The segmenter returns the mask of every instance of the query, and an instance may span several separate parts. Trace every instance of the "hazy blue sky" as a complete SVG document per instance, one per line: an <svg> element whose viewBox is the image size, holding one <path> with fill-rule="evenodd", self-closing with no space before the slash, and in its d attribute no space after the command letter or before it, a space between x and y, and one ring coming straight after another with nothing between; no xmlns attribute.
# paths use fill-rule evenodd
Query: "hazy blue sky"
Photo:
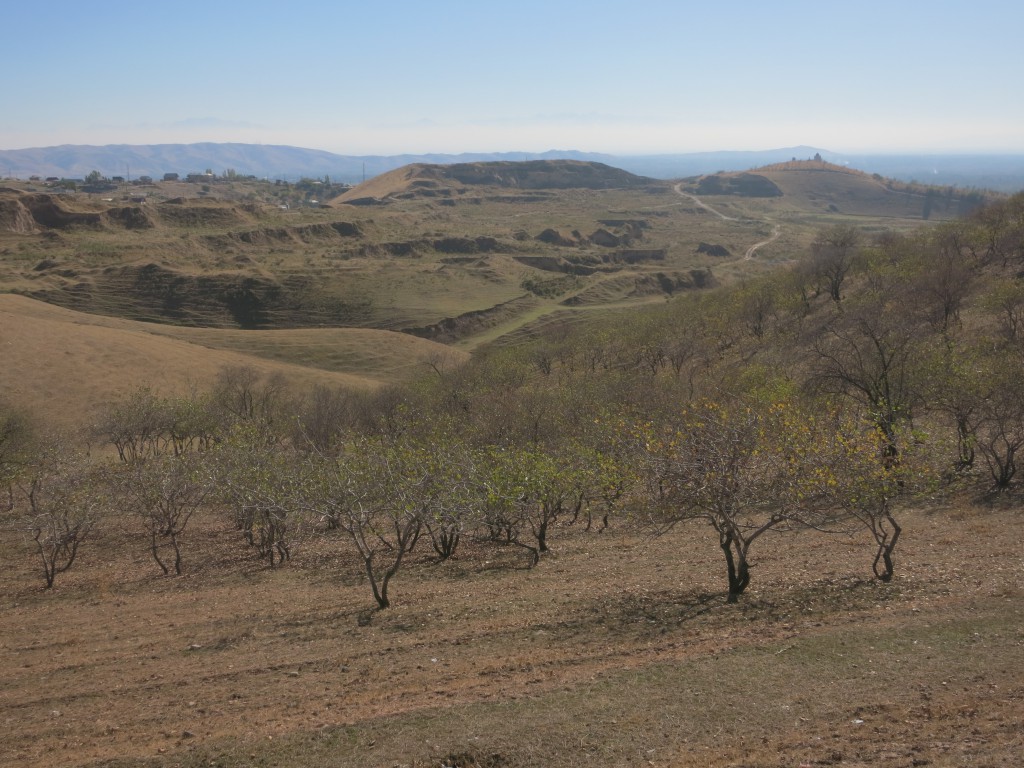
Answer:
<svg viewBox="0 0 1024 768"><path fill-rule="evenodd" d="M294 145L351 154L572 149L627 154L770 148L805 144L838 151L1024 151L1024 5L1012 0L848 0L650 1L484 0L334 0L222 2L218 0L50 0L4 3L0 44L0 149L73 144L239 142Z"/></svg>

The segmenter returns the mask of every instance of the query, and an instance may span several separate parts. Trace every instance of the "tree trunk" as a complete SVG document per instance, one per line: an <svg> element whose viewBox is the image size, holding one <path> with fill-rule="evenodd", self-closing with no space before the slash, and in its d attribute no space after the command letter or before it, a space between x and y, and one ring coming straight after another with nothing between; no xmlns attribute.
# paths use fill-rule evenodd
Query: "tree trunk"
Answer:
<svg viewBox="0 0 1024 768"><path fill-rule="evenodd" d="M975 450L973 444L974 439L969 426L964 419L957 419L958 463L957 470L962 471L967 470L973 467L975 458Z"/></svg>
<svg viewBox="0 0 1024 768"><path fill-rule="evenodd" d="M894 564L892 556L902 531L901 527L889 511L885 511L884 517L873 529L878 547L873 564L873 571L876 577L884 583L890 582L894 573ZM887 521L891 529L885 528Z"/></svg>
<svg viewBox="0 0 1024 768"><path fill-rule="evenodd" d="M727 603L738 603L739 595L744 592L750 582L749 565L746 558L742 540L737 537L732 532L720 533L720 543L726 558L729 588Z"/></svg>
<svg viewBox="0 0 1024 768"><path fill-rule="evenodd" d="M382 610L386 608L390 605L387 595L387 581L385 580L382 586L377 585L379 584L373 569L372 555L364 558L365 569L369 579L373 595L378 606L378 609Z"/></svg>
<svg viewBox="0 0 1024 768"><path fill-rule="evenodd" d="M151 533L151 553L155 561L161 569L164 575L169 575L169 569L164 563L159 556L158 533Z"/></svg>
<svg viewBox="0 0 1024 768"><path fill-rule="evenodd" d="M171 534L171 542L175 555L175 559L174 566L176 575L181 575L182 571L181 565L182 557L181 559L180 547L175 534Z"/></svg>
<svg viewBox="0 0 1024 768"><path fill-rule="evenodd" d="M547 519L545 518L538 527L536 533L536 537L538 544L538 550L543 553L548 551L548 547L546 541L546 537L548 525Z"/></svg>

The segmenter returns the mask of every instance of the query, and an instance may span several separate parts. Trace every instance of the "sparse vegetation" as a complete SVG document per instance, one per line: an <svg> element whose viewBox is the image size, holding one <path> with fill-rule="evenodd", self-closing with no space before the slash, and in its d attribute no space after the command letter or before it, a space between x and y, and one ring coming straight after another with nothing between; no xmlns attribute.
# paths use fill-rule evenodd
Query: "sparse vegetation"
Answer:
<svg viewBox="0 0 1024 768"><path fill-rule="evenodd" d="M1013 754L1022 681L1012 665L1020 631L1019 579L1002 567L972 568L972 559L1003 563L1019 549L1017 454L1024 443L1019 382L1024 380L1016 291L1024 244L1021 195L927 229L877 233L862 221L808 220L777 247L789 249L790 266L736 262L720 286L658 292L656 303L609 288L624 270L574 234L573 246L516 239L520 218L498 233L501 206L421 230L408 255L373 258L394 268L399 295L446 280L448 311L486 283L534 293L528 305L535 314L492 336L468 361L440 356L440 346L418 360L422 375L371 392L340 388L309 365L278 369L265 361L292 339L302 351L314 348L297 330L193 334L214 348L264 344L263 359L237 357L208 372L203 385L159 395L152 388L109 387L90 457L61 453L56 463L20 437L19 421L0 431L0 469L13 491L6 521L29 540L6 544L5 556L18 563L11 593L18 625L39 626L53 602L129 602L118 631L134 633L153 617L143 607L155 595L192 636L158 627L136 642L160 644L125 676L129 701L171 659L197 673L188 683L190 706L173 703L171 741L154 734L136 744L141 718L112 701L113 730L92 734L79 712L68 728L85 748L83 760L110 760L131 743L134 753L121 760L198 765L220 760L348 764L350 754L390 763L456 758L468 764L887 760L875 744L835 722L868 723L904 744L899 757L942 762L941 742L960 721L957 698L942 685L955 677L966 705L989 707L990 719L969 718L987 739L962 745L969 760ZM25 704L28 680L18 673L10 699L33 715L0 759L47 761L56 737L43 721L64 693L45 680ZM682 210L693 203L669 189L643 189L645 204L661 196L709 232L693 243L764 238L765 223ZM358 216L358 238L387 235L431 207L441 186ZM525 746L506 729L484 730L516 705L510 693L565 715ZM726 662L791 709L784 714L759 715L709 667ZM663 706L696 723L698 707L683 707L678 698L698 685L703 712L730 731L733 752L712 736L661 721ZM558 209L559 196L530 218L529 231L587 232L592 209ZM5 651L64 676L62 664L4 637ZM636 286L673 271L664 264L633 264L624 283ZM563 296L584 290L608 290L604 306L559 304ZM259 716L251 701L264 699L285 674L282 704ZM429 734L401 744L385 733L421 733L416 722L428 710L437 720ZM971 659L973 678L948 664L980 643L989 660ZM881 689L870 673L900 667L906 687ZM601 204L636 205L635 191L599 190ZM924 717L914 685L949 708ZM846 700L828 703L826 678L842 676ZM756 198L749 215L766 217L782 198ZM427 263L438 242L468 256ZM216 723L197 740L189 706ZM168 577L135 573L139 552ZM526 266L519 248L543 248L545 260ZM832 735L825 756L802 729ZM667 237L652 211L642 237ZM284 747L247 736L253 721ZM163 328L148 339L185 336L187 329ZM454 191L455 210L482 196ZM95 698L105 672L86 673ZM598 715L612 736L581 724ZM473 168L467 188L493 178ZM603 228L634 219L602 215ZM582 741L541 746L546 737ZM186 617L185 603L210 612ZM923 660L910 638L932 650ZM46 594L35 583L42 562Z"/></svg>

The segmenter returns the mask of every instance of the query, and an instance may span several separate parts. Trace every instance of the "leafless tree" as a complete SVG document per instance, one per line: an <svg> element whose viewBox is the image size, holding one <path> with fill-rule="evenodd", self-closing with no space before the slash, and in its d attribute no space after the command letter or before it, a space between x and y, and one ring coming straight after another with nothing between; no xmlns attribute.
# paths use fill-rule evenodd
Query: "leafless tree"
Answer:
<svg viewBox="0 0 1024 768"><path fill-rule="evenodd" d="M267 558L271 567L290 558L291 538L308 489L307 464L302 456L281 445L267 441L263 428L259 424L243 423L235 426L221 441L203 464L217 500L229 509L235 525L249 545L255 547L260 558Z"/></svg>
<svg viewBox="0 0 1024 768"><path fill-rule="evenodd" d="M123 470L118 483L122 497L141 520L150 542L150 554L166 576L172 566L176 575L182 574L181 537L194 513L201 507L211 490L208 478L200 471L191 455L168 455L135 462ZM172 561L160 552L165 546L172 552Z"/></svg>
<svg viewBox="0 0 1024 768"><path fill-rule="evenodd" d="M284 412L288 411L288 386L284 377L277 373L266 375L251 366L230 366L221 370L213 387L212 404L224 424L243 423L257 424L269 436L273 434Z"/></svg>
<svg viewBox="0 0 1024 768"><path fill-rule="evenodd" d="M832 300L838 303L842 298L842 286L848 273L851 269L860 237L856 228L848 225L835 225L819 232L811 247L811 261L814 272L825 285Z"/></svg>
<svg viewBox="0 0 1024 768"><path fill-rule="evenodd" d="M102 512L104 502L95 471L83 458L70 455L61 445L50 445L21 477L18 486L28 506L29 518L26 529L34 545L42 566L46 589L52 588L57 576L67 571L75 561L81 545L93 531Z"/></svg>
<svg viewBox="0 0 1024 768"><path fill-rule="evenodd" d="M351 426L355 418L353 414L354 404L352 395L344 390L317 384L299 405L299 409L296 415L296 445L324 455L332 455L343 440L346 432Z"/></svg>
<svg viewBox="0 0 1024 768"><path fill-rule="evenodd" d="M123 399L111 405L104 410L94 430L97 435L115 447L121 460L126 463L133 463L164 452L170 447L171 416L164 401L148 388L141 388L132 392Z"/></svg>
<svg viewBox="0 0 1024 768"><path fill-rule="evenodd" d="M0 403L0 494L0 511L12 511L14 503L14 481L29 463L33 436L33 428L28 417L24 414Z"/></svg>
<svg viewBox="0 0 1024 768"><path fill-rule="evenodd" d="M389 585L398 572L406 555L412 550L421 531L425 510L430 501L425 493L430 482L429 470L418 463L419 451L405 444L363 438L350 442L338 457L326 459L318 463L315 483L305 497L308 508L321 518L331 520L334 528L343 532L360 556L378 609L390 607Z"/></svg>
<svg viewBox="0 0 1024 768"><path fill-rule="evenodd" d="M826 328L823 334L814 341L810 384L813 389L849 398L865 407L874 423L887 435L895 437L898 425L911 419L917 395L913 374L919 349L919 334L911 320L888 308L881 302L868 302L853 310L836 315Z"/></svg>

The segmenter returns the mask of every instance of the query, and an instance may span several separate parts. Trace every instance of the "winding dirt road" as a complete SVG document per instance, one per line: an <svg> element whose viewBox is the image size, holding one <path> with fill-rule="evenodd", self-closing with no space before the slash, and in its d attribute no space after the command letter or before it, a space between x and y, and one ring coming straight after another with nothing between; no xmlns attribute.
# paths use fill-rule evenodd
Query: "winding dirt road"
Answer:
<svg viewBox="0 0 1024 768"><path fill-rule="evenodd" d="M749 248L747 250L744 255L744 260L751 260L754 256L757 250L774 242L781 235L781 229L776 223L773 227L771 236L767 239L754 244Z"/></svg>
<svg viewBox="0 0 1024 768"><path fill-rule="evenodd" d="M720 211L710 206L696 196L682 190L682 183L674 185L674 191L678 194L688 199L701 208L723 220L728 221L739 221L739 218L727 215ZM768 245L777 240L781 233L779 225L773 223L771 236L767 239L756 243L747 249L742 260L751 260L759 249Z"/></svg>

